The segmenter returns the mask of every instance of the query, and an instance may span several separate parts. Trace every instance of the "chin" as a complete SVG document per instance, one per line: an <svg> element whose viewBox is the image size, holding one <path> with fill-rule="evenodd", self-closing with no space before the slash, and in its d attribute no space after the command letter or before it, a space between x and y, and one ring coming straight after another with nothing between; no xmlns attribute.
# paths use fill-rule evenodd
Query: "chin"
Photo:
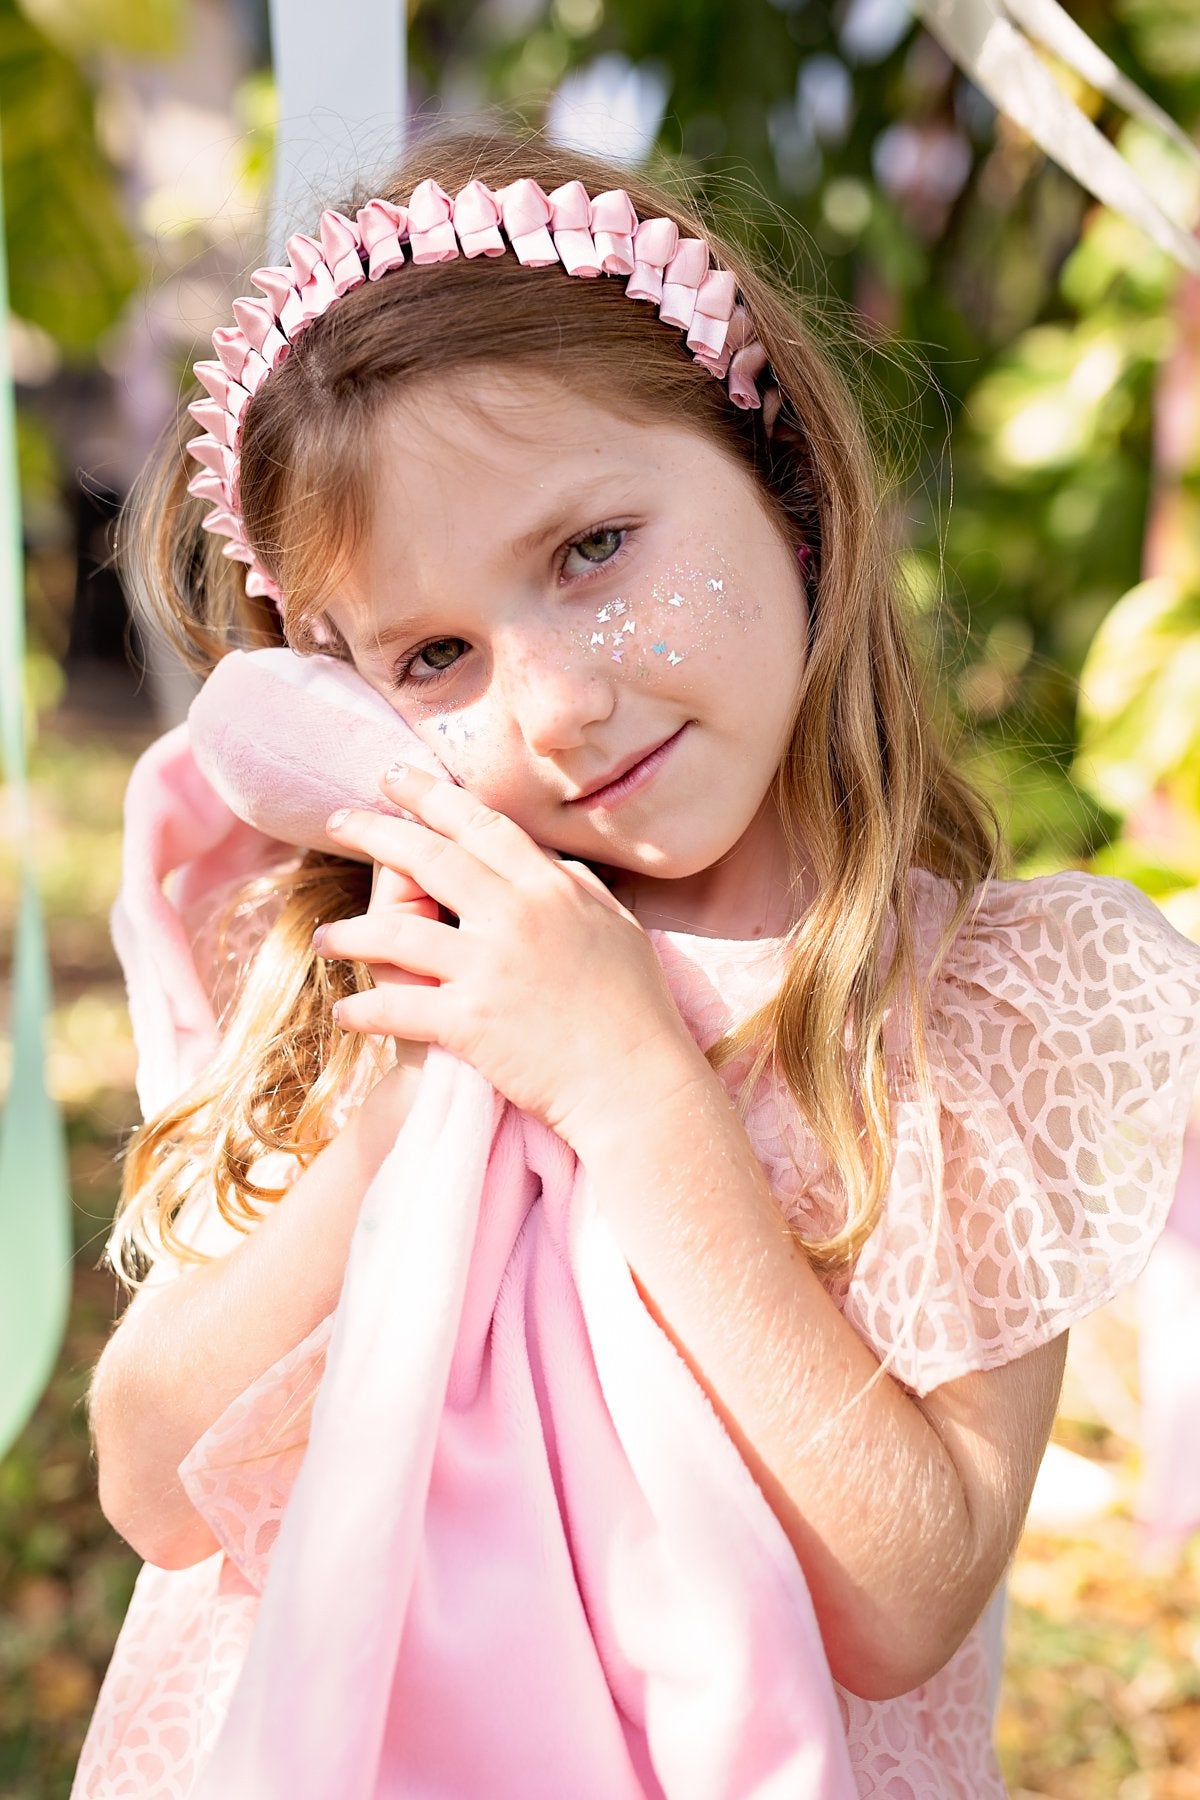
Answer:
<svg viewBox="0 0 1200 1800"><path fill-rule="evenodd" d="M734 848L739 840L736 836L728 840L722 838L684 849L675 846L639 844L633 852L606 859L614 866L657 880L666 881L684 880L700 874L714 866Z"/></svg>

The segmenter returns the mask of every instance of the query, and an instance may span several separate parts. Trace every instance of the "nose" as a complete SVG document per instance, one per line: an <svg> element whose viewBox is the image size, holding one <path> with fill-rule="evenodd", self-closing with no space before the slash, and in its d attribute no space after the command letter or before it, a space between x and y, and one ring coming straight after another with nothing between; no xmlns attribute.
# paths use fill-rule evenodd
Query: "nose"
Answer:
<svg viewBox="0 0 1200 1800"><path fill-rule="evenodd" d="M496 674L504 700L530 753L541 756L578 748L586 742L589 729L610 717L615 701L615 687L595 652L573 645L553 633L537 639L524 635L498 649Z"/></svg>

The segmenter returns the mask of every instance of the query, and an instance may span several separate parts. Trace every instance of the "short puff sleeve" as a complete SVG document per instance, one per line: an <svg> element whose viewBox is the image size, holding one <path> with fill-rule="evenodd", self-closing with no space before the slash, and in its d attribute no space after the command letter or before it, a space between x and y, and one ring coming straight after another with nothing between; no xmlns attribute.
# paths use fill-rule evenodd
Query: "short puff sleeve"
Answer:
<svg viewBox="0 0 1200 1800"><path fill-rule="evenodd" d="M1047 877L988 883L933 977L925 1026L937 1116L918 1090L902 1032L886 1037L896 1153L882 1218L837 1297L845 1313L905 1384L921 1395L954 1377L1004 1364L1053 1339L1139 1274L1171 1206L1200 1058L1200 949L1176 931L1142 892L1124 880L1073 871ZM951 892L948 884L917 870L914 896L924 952L931 953Z"/></svg>

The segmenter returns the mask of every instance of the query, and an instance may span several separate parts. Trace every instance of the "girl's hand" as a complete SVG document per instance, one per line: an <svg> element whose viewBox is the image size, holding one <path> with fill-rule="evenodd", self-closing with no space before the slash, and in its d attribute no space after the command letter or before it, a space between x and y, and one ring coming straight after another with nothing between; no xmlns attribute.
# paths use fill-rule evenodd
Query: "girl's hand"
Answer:
<svg viewBox="0 0 1200 1800"><path fill-rule="evenodd" d="M542 1121L575 1147L602 1115L608 1124L625 1108L641 1112L711 1072L675 1007L653 948L638 923L582 864L554 859L508 818L488 808L451 782L411 768L384 777L384 790L420 823L362 810L334 814L327 827L331 839L372 858L383 870L367 914L321 927L316 941L321 955L353 958L407 975L340 1001L336 1015L343 1028L439 1046L474 1066L511 1102ZM457 928L412 908L412 886L394 888L411 903L388 904L389 883L406 879L458 917Z"/></svg>
<svg viewBox="0 0 1200 1800"><path fill-rule="evenodd" d="M386 920L398 916L409 916L437 920L439 916L438 903L428 895L410 878L376 863L373 868L372 887L367 917ZM404 1117L412 1101L411 1073L420 1071L424 1063L427 1045L396 1037L394 1044L397 1075L402 1078L389 1084L386 1076L380 1086L401 1096ZM367 967L376 989L414 985L431 985L425 978L399 968L390 963L368 963Z"/></svg>

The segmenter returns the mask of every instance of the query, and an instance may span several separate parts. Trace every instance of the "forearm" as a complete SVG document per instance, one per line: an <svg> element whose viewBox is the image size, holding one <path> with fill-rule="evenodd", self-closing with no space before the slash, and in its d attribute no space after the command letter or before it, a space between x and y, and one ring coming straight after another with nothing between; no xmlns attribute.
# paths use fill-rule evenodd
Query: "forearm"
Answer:
<svg viewBox="0 0 1200 1800"><path fill-rule="evenodd" d="M351 1238L363 1195L396 1136L416 1074L406 1070L387 1075L327 1147L231 1253L207 1263L186 1267L166 1285L137 1294L100 1359L92 1385L90 1415L98 1463L101 1506L112 1524L148 1560L167 1566L186 1566L217 1548L207 1527L192 1506L177 1474L180 1462L234 1398L314 1328L337 1305Z"/></svg>
<svg viewBox="0 0 1200 1800"><path fill-rule="evenodd" d="M646 1303L692 1368L783 1526L805 1572L836 1680L873 1698L910 1687L942 1664L981 1610L999 1574L980 1545L980 1525L990 1543L991 1522L973 1518L955 1463L920 1405L886 1373L866 1392L878 1360L841 1316L789 1234L740 1121L706 1064L689 1073L683 1064L675 1081L639 1084L642 1092L658 1092L656 1103L608 1106L572 1134L597 1204L613 1228Z"/></svg>

